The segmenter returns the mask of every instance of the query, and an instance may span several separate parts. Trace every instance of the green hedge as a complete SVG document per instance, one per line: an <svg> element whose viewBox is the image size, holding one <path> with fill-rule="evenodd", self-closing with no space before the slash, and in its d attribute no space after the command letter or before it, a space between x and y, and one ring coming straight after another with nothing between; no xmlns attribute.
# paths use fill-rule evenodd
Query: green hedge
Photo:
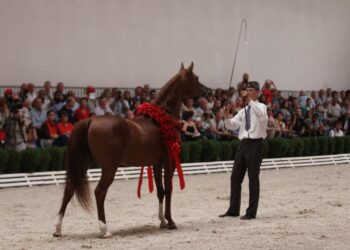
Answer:
<svg viewBox="0 0 350 250"><path fill-rule="evenodd" d="M350 153L350 135L343 137L313 137L292 139L276 138L263 141L263 146L264 158L271 157L269 158L291 157L320 155L333 154ZM51 147L47 149L28 149L19 153L13 150L5 150L0 148L0 173L38 172L41 171L56 171L64 169L64 162L66 147ZM203 141L187 142L182 143L181 152L181 162L186 163L190 162L221 161L234 160L237 151L240 143L238 140L219 142L208 140L201 140Z"/></svg>

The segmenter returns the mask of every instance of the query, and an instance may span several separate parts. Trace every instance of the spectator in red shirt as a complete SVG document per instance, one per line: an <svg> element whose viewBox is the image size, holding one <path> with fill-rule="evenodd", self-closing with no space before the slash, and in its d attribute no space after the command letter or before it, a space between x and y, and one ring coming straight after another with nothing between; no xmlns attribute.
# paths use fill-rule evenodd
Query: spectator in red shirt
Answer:
<svg viewBox="0 0 350 250"><path fill-rule="evenodd" d="M75 115L76 120L77 122L79 121L87 118L90 117L90 109L88 107L88 99L86 98L81 98L80 101L80 107L76 110Z"/></svg>
<svg viewBox="0 0 350 250"><path fill-rule="evenodd" d="M60 135L64 135L68 137L70 137L72 131L74 127L74 125L67 120L69 120L69 116L67 112L63 111L62 111L60 115L60 121L57 125L58 134Z"/></svg>
<svg viewBox="0 0 350 250"><path fill-rule="evenodd" d="M268 79L268 80L265 81L265 83L262 88L262 93L265 97L266 103L264 104L271 106L272 102L272 97L273 97L272 93L272 89L273 89L277 90L273 81Z"/></svg>

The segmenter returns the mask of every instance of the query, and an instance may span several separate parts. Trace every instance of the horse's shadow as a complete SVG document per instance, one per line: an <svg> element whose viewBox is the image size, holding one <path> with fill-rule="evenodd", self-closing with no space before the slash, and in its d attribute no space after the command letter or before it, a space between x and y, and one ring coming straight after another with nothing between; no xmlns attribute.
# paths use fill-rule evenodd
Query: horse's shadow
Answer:
<svg viewBox="0 0 350 250"><path fill-rule="evenodd" d="M162 233L169 231L168 229L162 229L158 226L154 225L143 225L141 226L131 227L114 230L111 231L112 235L111 239L116 237L121 238L131 236L136 237L161 234ZM101 233L97 232L93 232L95 233L91 233L71 234L67 233L67 235L63 238L70 239L80 240L83 239L96 239L101 238Z"/></svg>

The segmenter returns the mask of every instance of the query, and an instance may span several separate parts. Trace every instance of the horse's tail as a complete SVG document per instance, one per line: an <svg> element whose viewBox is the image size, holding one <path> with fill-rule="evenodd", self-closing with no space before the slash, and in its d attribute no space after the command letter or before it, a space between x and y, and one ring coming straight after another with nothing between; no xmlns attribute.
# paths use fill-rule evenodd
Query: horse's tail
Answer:
<svg viewBox="0 0 350 250"><path fill-rule="evenodd" d="M78 201L85 210L89 210L92 206L90 196L90 188L88 184L86 174L89 167L93 160L90 149L88 143L88 132L91 120L92 119L86 119L76 124L78 125L73 129L69 142L66 155L66 189L68 188L75 191L76 196Z"/></svg>

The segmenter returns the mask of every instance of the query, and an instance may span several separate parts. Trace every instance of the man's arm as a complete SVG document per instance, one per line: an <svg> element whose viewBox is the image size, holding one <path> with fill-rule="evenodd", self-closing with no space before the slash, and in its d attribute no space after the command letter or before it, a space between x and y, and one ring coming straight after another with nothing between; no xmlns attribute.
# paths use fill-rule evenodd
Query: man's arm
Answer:
<svg viewBox="0 0 350 250"><path fill-rule="evenodd" d="M256 115L258 117L259 121L267 121L268 119L267 113L267 109L265 105L260 105L257 103L251 100L249 102L249 107L250 105L252 109Z"/></svg>
<svg viewBox="0 0 350 250"><path fill-rule="evenodd" d="M241 124L242 120L242 113L241 111L237 113L233 118L229 119L227 119L225 118L224 122L224 126L226 129L234 131L235 130L239 128Z"/></svg>

